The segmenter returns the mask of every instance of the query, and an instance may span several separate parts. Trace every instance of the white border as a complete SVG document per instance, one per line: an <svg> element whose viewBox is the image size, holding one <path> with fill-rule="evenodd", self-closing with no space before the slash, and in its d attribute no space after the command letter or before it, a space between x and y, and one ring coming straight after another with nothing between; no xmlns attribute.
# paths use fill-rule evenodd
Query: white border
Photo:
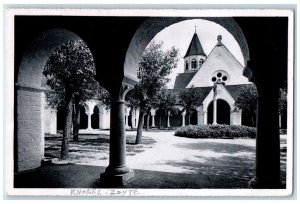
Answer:
<svg viewBox="0 0 300 204"><path fill-rule="evenodd" d="M246 189L157 189L123 189L128 192L119 196L286 196L292 194L293 142L291 139L293 135L293 94L294 51L293 49L294 41L293 37L294 33L294 18L292 10L285 9L281 10L275 9L187 9L182 10L166 9L134 9L134 13L131 9L32 9L28 8L24 9L14 9L8 8L5 14L5 25L4 29L5 33L4 68L6 90L5 94L7 94L5 103L6 107L6 130L5 134L10 138L6 137L6 158L7 164L6 172L7 178L6 182L8 186L6 190L9 195L32 195L51 196L55 195L66 196L76 196L72 193L72 189L13 189L13 143L12 139L13 131L13 108L14 94L14 86L12 82L14 81L14 15L58 15L81 16L174 16L207 17L212 16L216 17L249 16L285 16L289 17L288 50L288 86L289 90L288 101L288 118L289 122L287 146L288 146L287 171L287 189L268 190ZM112 189L101 189L100 192L92 193L87 196L111 196Z"/></svg>

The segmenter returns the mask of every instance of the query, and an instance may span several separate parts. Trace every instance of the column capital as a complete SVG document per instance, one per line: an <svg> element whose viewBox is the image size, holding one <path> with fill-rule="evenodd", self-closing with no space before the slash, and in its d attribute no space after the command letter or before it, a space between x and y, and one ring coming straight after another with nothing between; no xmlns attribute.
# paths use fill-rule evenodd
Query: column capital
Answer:
<svg viewBox="0 0 300 204"><path fill-rule="evenodd" d="M158 109L152 109L152 107L150 111L151 115L151 116L155 116L156 114L156 110Z"/></svg>
<svg viewBox="0 0 300 204"><path fill-rule="evenodd" d="M184 111L180 114L183 116L187 115L186 114L186 111Z"/></svg>
<svg viewBox="0 0 300 204"><path fill-rule="evenodd" d="M110 92L111 97L112 101L117 101L124 102L125 97L128 92L129 91L134 88L133 87L132 85L125 84L127 83L122 83L121 85L117 85L117 86L111 88L109 92Z"/></svg>
<svg viewBox="0 0 300 204"><path fill-rule="evenodd" d="M94 112L90 113L92 112L85 112L86 115L92 115L93 113Z"/></svg>

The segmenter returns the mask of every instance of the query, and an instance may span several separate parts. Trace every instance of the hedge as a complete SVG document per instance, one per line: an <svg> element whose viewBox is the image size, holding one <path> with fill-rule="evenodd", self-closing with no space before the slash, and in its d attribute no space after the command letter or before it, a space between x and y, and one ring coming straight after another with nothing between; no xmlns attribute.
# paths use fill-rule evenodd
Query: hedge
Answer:
<svg viewBox="0 0 300 204"><path fill-rule="evenodd" d="M222 139L229 138L255 138L256 136L256 128L246 126L234 125L189 125L187 126L181 127L176 130L175 135L176 136L186 137L191 138L218 138Z"/></svg>

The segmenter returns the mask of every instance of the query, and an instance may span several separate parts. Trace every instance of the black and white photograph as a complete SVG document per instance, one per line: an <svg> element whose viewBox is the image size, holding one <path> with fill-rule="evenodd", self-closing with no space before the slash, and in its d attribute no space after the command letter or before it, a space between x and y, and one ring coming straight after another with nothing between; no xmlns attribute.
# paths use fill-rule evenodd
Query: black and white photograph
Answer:
<svg viewBox="0 0 300 204"><path fill-rule="evenodd" d="M7 7L6 12L5 42L6 48L4 69L6 73L4 83L9 102L4 107L6 114L5 152L6 162L7 194L11 196L84 196L97 197L186 196L290 196L293 190L294 123L293 119L294 27L294 12L293 8L263 9L95 9L19 8Z"/></svg>

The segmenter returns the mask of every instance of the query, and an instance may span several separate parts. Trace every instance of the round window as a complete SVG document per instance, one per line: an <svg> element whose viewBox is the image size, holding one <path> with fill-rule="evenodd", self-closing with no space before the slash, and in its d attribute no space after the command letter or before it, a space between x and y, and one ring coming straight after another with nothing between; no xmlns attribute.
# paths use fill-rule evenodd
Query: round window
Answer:
<svg viewBox="0 0 300 204"><path fill-rule="evenodd" d="M217 77L219 77L219 78L223 75L220 73L221 72L217 73Z"/></svg>
<svg viewBox="0 0 300 204"><path fill-rule="evenodd" d="M227 79L227 76L223 76L222 79L224 81L228 80Z"/></svg>
<svg viewBox="0 0 300 204"><path fill-rule="evenodd" d="M212 81L215 82L216 81L216 77L212 77Z"/></svg>

